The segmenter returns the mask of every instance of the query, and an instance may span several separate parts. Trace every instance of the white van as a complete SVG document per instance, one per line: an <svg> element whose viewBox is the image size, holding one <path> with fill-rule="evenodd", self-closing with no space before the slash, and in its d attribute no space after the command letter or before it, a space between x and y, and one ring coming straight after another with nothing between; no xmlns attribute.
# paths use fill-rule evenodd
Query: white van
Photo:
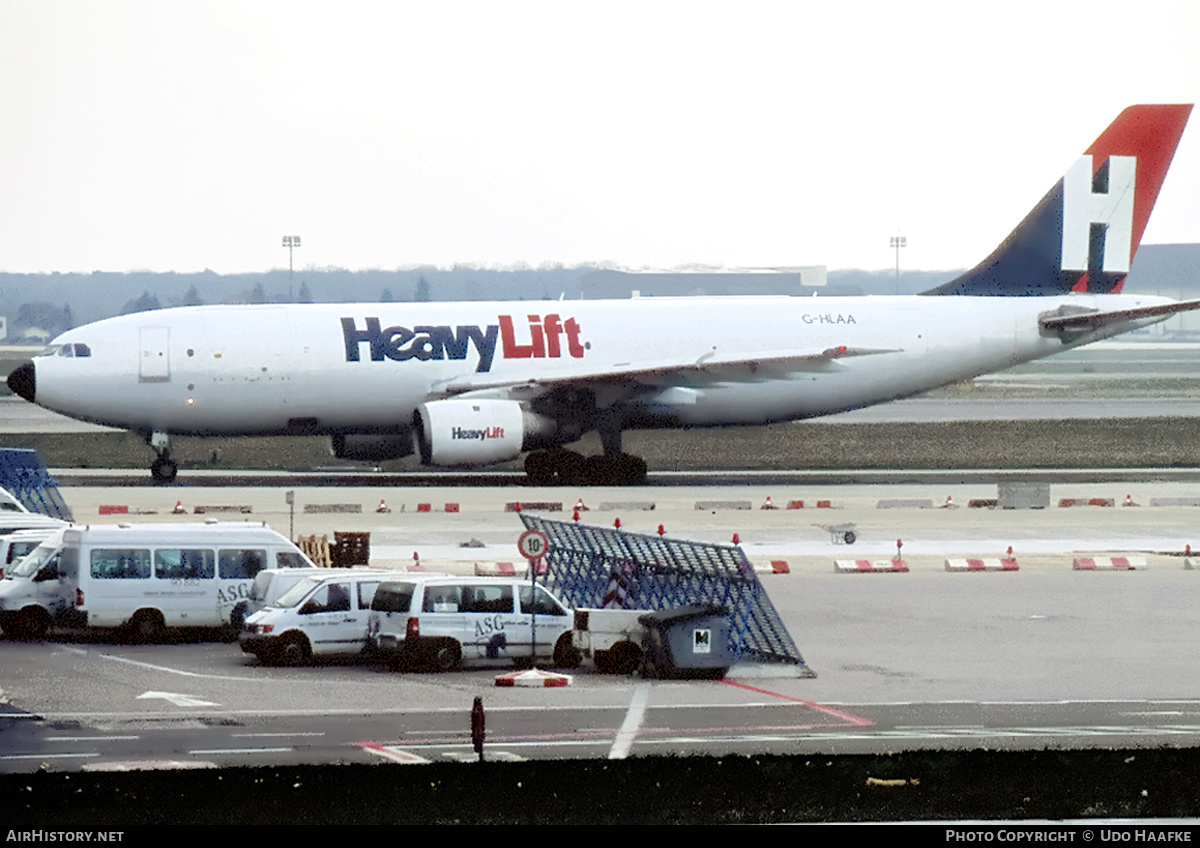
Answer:
<svg viewBox="0 0 1200 848"><path fill-rule="evenodd" d="M508 664L531 657L535 629L538 656L557 663L571 650L572 611L542 586L532 587L529 581L514 577L443 577L386 581L379 587L372 605L368 627L370 647L390 659L396 667L413 663L440 670L453 670L461 665Z"/></svg>
<svg viewBox="0 0 1200 848"><path fill-rule="evenodd" d="M311 568L269 568L259 572L255 578L246 597L236 603L231 612L229 625L240 634L249 616L270 605L302 579L309 576L330 574L330 567L318 567Z"/></svg>
<svg viewBox="0 0 1200 848"><path fill-rule="evenodd" d="M404 572L369 569L323 569L324 574L312 574L299 581L273 603L248 617L238 638L242 651L254 655L264 662L291 665L305 664L315 656L350 655L362 653L367 646L367 616L377 587L383 582L405 576Z"/></svg>
<svg viewBox="0 0 1200 848"><path fill-rule="evenodd" d="M315 567L293 543L265 525L213 522L200 524L68 526L53 533L14 567L0 584L0 626L7 634L30 638L42 638L51 624L109 627L128 626L139 639L147 641L160 637L166 626L227 626L232 607L249 592L252 579L265 567Z"/></svg>

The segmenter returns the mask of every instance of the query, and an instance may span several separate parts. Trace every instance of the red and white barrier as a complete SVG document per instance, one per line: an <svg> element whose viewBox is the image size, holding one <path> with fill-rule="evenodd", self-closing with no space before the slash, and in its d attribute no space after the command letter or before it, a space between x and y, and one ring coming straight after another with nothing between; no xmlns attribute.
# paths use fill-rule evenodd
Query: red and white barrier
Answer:
<svg viewBox="0 0 1200 848"><path fill-rule="evenodd" d="M835 560L835 570L840 573L909 572L906 561L901 559L869 560Z"/></svg>
<svg viewBox="0 0 1200 848"><path fill-rule="evenodd" d="M1073 570L1146 570L1148 566L1145 557L1078 557L1073 559Z"/></svg>
<svg viewBox="0 0 1200 848"><path fill-rule="evenodd" d="M512 562L495 562L491 563L475 563L475 576L515 576L517 572L516 568Z"/></svg>
<svg viewBox="0 0 1200 848"><path fill-rule="evenodd" d="M949 572L972 571L1019 571L1017 560L1012 557L993 557L991 558L946 558L945 563L945 570Z"/></svg>
<svg viewBox="0 0 1200 848"><path fill-rule="evenodd" d="M531 669L527 671L506 673L495 677L495 685L499 687L526 687L541 688L564 687L570 685L573 676Z"/></svg>

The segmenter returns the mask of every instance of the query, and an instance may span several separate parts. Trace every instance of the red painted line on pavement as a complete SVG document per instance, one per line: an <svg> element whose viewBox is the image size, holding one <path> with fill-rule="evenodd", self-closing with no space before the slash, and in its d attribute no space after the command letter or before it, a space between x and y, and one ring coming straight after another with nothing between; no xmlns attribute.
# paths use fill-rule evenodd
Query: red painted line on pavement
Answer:
<svg viewBox="0 0 1200 848"><path fill-rule="evenodd" d="M729 679L721 679L719 682L745 689L753 692L787 700L804 705L824 713L844 720L856 726L872 726L876 723L868 719L810 701L767 690Z"/></svg>

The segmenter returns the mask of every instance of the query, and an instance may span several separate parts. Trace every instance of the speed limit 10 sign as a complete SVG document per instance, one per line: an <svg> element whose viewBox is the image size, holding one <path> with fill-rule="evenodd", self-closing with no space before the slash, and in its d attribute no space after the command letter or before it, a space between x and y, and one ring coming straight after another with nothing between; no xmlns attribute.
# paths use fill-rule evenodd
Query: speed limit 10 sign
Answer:
<svg viewBox="0 0 1200 848"><path fill-rule="evenodd" d="M535 560L545 555L548 549L548 537L540 531L531 529L521 534L518 541L518 545L521 555L530 560Z"/></svg>

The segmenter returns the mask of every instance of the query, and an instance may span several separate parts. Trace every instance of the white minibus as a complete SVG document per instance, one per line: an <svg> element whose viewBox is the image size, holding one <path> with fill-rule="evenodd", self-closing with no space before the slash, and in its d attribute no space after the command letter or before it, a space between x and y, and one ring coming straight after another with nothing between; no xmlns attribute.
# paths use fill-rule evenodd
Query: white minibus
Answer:
<svg viewBox="0 0 1200 848"><path fill-rule="evenodd" d="M265 525L212 522L200 524L150 525L70 525L54 532L12 568L0 585L0 627L8 634L25 638L42 638L52 623L68 626L127 627L143 642L161 637L164 627L228 625L231 610L248 592L255 575L266 567L315 567L293 543Z"/></svg>
<svg viewBox="0 0 1200 848"><path fill-rule="evenodd" d="M532 658L535 629L538 656L564 665L573 649L571 638L573 619L571 611L542 586L532 587L529 581L514 577L442 577L434 578L392 580L380 585L372 605L368 628L370 646L398 667L414 664L446 671L465 665L512 664Z"/></svg>

